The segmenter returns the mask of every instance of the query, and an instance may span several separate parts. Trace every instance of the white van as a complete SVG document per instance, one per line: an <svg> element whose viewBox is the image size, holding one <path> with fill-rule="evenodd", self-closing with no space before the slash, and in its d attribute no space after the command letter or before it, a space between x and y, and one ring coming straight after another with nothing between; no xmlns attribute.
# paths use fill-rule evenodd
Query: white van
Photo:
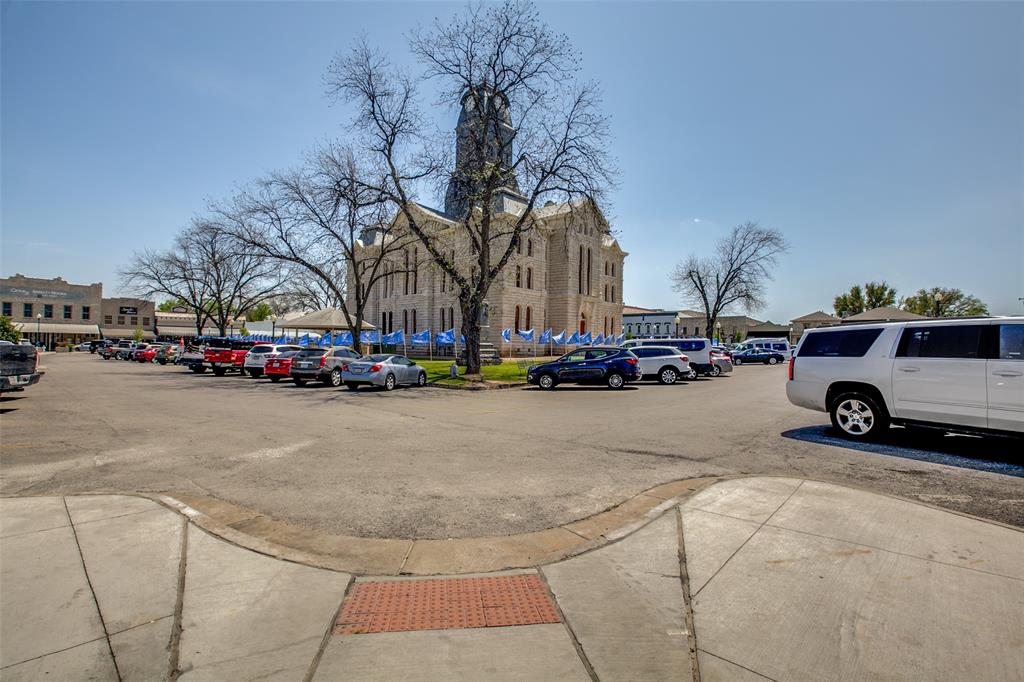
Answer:
<svg viewBox="0 0 1024 682"><path fill-rule="evenodd" d="M880 436L890 424L933 427L949 431L1024 436L1024 317L935 320L816 328L805 332L790 362L787 395L792 404L829 413L835 430L851 439L864 440Z"/></svg>
<svg viewBox="0 0 1024 682"><path fill-rule="evenodd" d="M737 353L763 348L773 350L781 353L787 358L791 357L792 348L788 342L784 339L776 337L772 338L754 338L748 339L732 349L731 352Z"/></svg>
<svg viewBox="0 0 1024 682"><path fill-rule="evenodd" d="M707 376L718 376L721 372L721 368L713 364L710 355L711 343L709 339L703 338L659 338L655 339L630 339L620 345L624 348L632 348L640 346L664 346L676 348L683 352L689 359L689 363L694 374L687 378L694 378L698 373Z"/></svg>

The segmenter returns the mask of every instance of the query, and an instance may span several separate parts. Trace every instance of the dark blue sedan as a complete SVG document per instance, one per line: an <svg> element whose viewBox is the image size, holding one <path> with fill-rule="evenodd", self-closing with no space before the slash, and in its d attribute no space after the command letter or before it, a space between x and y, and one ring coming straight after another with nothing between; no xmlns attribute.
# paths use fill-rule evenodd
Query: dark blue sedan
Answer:
<svg viewBox="0 0 1024 682"><path fill-rule="evenodd" d="M640 380L642 376L638 359L629 349L610 347L589 347L575 350L552 362L532 366L528 369L527 378L528 383L535 384L543 389L552 389L560 383L598 384L602 383L613 389L622 388L627 382Z"/></svg>
<svg viewBox="0 0 1024 682"><path fill-rule="evenodd" d="M760 363L774 365L784 362L786 358L782 353L771 349L761 348L756 348L737 353L733 353L732 360L734 365L740 365L746 363Z"/></svg>

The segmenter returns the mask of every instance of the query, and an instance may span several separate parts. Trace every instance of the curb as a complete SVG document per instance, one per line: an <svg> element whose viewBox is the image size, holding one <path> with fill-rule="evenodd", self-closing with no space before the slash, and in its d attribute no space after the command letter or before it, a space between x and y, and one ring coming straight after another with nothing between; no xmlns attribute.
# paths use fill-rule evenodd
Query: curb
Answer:
<svg viewBox="0 0 1024 682"><path fill-rule="evenodd" d="M258 512L207 496L180 494L153 494L144 496L180 513L204 530L230 543L276 558L315 567L358 575L454 575L533 567L551 563L595 549L628 536L689 496L722 479L716 477L679 480L654 487L592 516L557 527L515 535L441 540L383 539L342 535L313 530L273 519Z"/></svg>
<svg viewBox="0 0 1024 682"><path fill-rule="evenodd" d="M450 390L464 390L471 391L492 390L509 389L529 386L529 384L525 382L510 383L500 382L468 382L464 385L454 384L443 384L437 383L431 384L427 384L428 387L439 388Z"/></svg>

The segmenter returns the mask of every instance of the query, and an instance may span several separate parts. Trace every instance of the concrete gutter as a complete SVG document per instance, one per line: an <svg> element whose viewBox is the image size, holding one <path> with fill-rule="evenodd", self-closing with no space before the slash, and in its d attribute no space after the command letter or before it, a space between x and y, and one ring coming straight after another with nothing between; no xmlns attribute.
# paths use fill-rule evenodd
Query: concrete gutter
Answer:
<svg viewBox="0 0 1024 682"><path fill-rule="evenodd" d="M150 495L146 497L184 515L201 528L233 544L276 558L315 567L359 575L426 575L480 573L550 564L619 540L649 523L690 495L721 479L715 478L696 478L676 481L654 487L598 514L554 528L514 535L440 540L367 538L319 531L276 520L252 510L208 496L185 494Z"/></svg>

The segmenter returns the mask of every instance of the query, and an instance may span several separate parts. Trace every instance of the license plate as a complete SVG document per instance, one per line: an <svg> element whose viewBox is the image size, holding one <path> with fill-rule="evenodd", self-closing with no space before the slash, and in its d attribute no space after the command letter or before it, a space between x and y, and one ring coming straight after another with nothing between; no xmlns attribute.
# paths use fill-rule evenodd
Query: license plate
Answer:
<svg viewBox="0 0 1024 682"><path fill-rule="evenodd" d="M312 366L311 363L299 363L295 366L298 368L308 368Z"/></svg>
<svg viewBox="0 0 1024 682"><path fill-rule="evenodd" d="M352 368L351 369L352 373L356 374L360 374L366 372L365 368L354 367Z"/></svg>

